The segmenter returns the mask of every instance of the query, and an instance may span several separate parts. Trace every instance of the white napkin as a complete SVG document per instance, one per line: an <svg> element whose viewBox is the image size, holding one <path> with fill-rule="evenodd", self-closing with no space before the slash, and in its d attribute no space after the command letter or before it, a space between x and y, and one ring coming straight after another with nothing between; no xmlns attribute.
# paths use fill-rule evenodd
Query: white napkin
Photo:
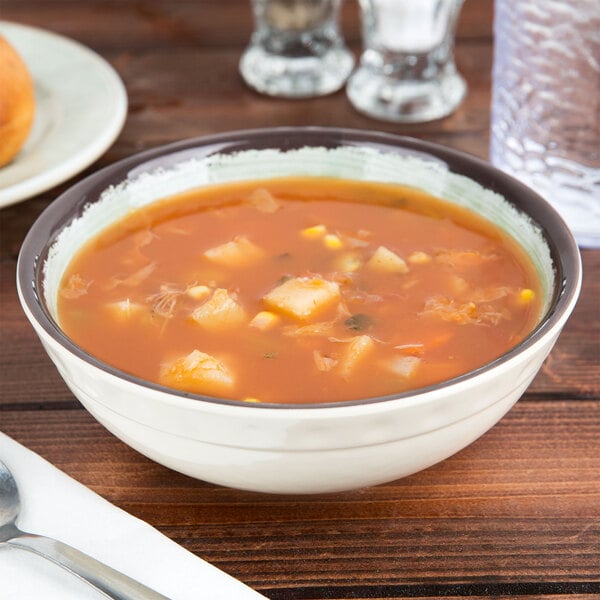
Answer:
<svg viewBox="0 0 600 600"><path fill-rule="evenodd" d="M17 526L28 532L50 536L69 544L154 589L173 600L250 600L264 597L227 574L192 554L147 524L111 504L34 453L0 432L0 458L12 471L20 491L22 507ZM51 562L24 550L0 544L0 599L37 600L98 600L105 597L85 583Z"/></svg>

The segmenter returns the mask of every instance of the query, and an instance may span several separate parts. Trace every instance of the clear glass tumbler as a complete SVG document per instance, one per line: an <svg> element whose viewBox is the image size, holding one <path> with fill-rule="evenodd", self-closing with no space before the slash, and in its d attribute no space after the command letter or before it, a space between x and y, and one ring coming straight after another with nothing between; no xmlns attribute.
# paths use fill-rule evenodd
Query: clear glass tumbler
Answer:
<svg viewBox="0 0 600 600"><path fill-rule="evenodd" d="M361 112L378 119L397 122L424 122L444 117L453 112L465 96L466 83L456 69L454 61L454 37L456 25L463 0L360 0L364 48L359 67L348 81L347 94L354 107Z"/></svg>
<svg viewBox="0 0 600 600"><path fill-rule="evenodd" d="M537 0L495 0L495 42L490 156L492 163L520 179L543 196L558 210L572 230L580 246L600 247L600 0L547 0L541 3Z"/></svg>
<svg viewBox="0 0 600 600"><path fill-rule="evenodd" d="M345 44L339 29L339 14L342 0L252 0L255 23L255 28L249 45L241 57L239 68L246 83L259 92L274 96L302 98L324 95L338 90L344 85L354 66L354 57Z"/></svg>

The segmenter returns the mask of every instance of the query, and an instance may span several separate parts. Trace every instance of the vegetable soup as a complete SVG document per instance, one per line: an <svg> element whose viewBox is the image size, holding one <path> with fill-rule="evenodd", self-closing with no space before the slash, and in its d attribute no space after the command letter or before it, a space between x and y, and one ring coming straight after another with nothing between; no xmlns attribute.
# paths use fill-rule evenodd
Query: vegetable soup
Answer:
<svg viewBox="0 0 600 600"><path fill-rule="evenodd" d="M539 279L527 255L510 236L480 216L415 189L394 185L326 178L296 177L210 186L160 201L132 212L87 243L70 263L60 285L58 311L61 328L81 347L104 362L143 379L190 392L251 402L284 403L323 403L395 394L456 377L492 361L520 342L538 324L541 308Z"/></svg>

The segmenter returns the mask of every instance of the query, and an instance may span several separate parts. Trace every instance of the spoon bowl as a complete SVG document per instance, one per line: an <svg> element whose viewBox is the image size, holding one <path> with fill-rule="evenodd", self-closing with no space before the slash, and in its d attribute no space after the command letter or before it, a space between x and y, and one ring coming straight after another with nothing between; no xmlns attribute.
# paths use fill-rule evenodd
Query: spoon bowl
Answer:
<svg viewBox="0 0 600 600"><path fill-rule="evenodd" d="M14 536L14 532L16 528L15 522L20 510L20 498L16 482L10 471L5 464L0 461L0 544Z"/></svg>

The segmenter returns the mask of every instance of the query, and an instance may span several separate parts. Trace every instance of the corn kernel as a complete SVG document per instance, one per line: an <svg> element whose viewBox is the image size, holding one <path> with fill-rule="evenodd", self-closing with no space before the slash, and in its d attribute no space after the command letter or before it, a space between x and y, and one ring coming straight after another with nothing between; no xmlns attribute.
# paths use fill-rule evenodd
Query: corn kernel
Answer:
<svg viewBox="0 0 600 600"><path fill-rule="evenodd" d="M326 234L327 230L325 225L321 224L313 226L301 230L301 235L306 238L313 239L321 237Z"/></svg>
<svg viewBox="0 0 600 600"><path fill-rule="evenodd" d="M249 325L262 331L270 329L278 323L280 319L277 315L269 311L261 311L255 315L253 319L250 321Z"/></svg>
<svg viewBox="0 0 600 600"><path fill-rule="evenodd" d="M203 285L196 285L191 287L187 290L187 294L194 299L199 300L203 299L209 296L211 292L211 288L207 286Z"/></svg>
<svg viewBox="0 0 600 600"><path fill-rule="evenodd" d="M331 234L326 234L323 239L326 247L332 249L339 249L343 247L343 243L341 239L337 235Z"/></svg>
<svg viewBox="0 0 600 600"><path fill-rule="evenodd" d="M523 303L528 303L532 301L535 297L535 293L532 289L524 288L526 289L522 289L519 293L519 301Z"/></svg>
<svg viewBox="0 0 600 600"><path fill-rule="evenodd" d="M426 264L432 261L432 257L428 254L421 251L413 251L408 257L408 262L415 264Z"/></svg>

